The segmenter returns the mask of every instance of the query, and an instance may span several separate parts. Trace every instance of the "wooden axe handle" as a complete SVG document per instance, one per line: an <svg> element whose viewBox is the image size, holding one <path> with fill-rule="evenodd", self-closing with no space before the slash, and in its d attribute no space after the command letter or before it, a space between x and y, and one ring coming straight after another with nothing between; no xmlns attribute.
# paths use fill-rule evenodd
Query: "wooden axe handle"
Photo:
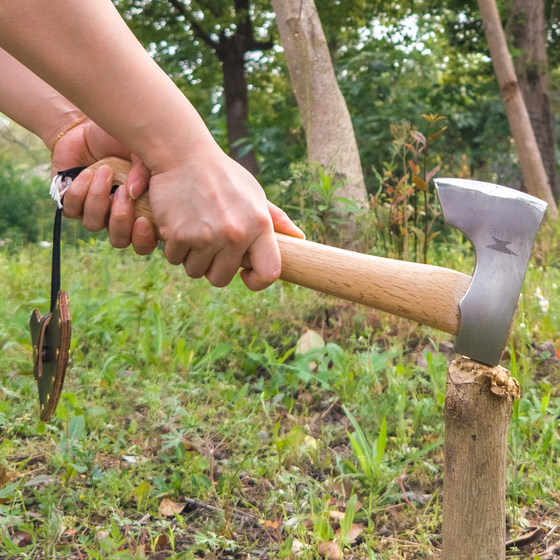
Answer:
<svg viewBox="0 0 560 560"><path fill-rule="evenodd" d="M459 303L470 285L472 277L446 268L367 255L276 233L282 260L281 279L305 287L355 302L406 318L451 334L457 334L460 320ZM104 164L110 165L115 175L115 183L124 184L131 165L129 161L111 157L100 161L89 167L93 170ZM135 217L146 217L155 224L147 193L135 201ZM243 265L250 266L245 260Z"/></svg>

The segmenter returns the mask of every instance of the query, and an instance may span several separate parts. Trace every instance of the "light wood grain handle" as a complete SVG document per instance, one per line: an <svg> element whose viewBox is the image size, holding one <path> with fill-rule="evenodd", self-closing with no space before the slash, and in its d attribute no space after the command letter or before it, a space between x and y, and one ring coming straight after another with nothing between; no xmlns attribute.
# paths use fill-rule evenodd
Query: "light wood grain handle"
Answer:
<svg viewBox="0 0 560 560"><path fill-rule="evenodd" d="M337 248L276 233L282 259L281 279L295 284L391 313L451 334L457 334L460 321L459 303L470 285L471 277L447 268L377 257ZM89 167L94 170L103 164L108 164L114 171L116 183L124 183L131 166L131 162L117 158L107 158ZM146 193L135 202L135 217L145 216L155 224L148 197ZM243 266L250 266L245 260Z"/></svg>

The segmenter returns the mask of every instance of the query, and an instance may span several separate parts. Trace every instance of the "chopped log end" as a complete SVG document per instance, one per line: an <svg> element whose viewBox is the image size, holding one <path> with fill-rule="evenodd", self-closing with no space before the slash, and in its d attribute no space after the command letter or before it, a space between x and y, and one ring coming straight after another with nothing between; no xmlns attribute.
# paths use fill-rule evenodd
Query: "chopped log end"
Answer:
<svg viewBox="0 0 560 560"><path fill-rule="evenodd" d="M448 378L453 384L476 383L480 383L483 379L487 379L490 383L490 390L494 395L504 398L519 399L521 396L521 388L519 383L511 374L507 369L501 366L488 366L464 357L459 357L450 364L448 371Z"/></svg>

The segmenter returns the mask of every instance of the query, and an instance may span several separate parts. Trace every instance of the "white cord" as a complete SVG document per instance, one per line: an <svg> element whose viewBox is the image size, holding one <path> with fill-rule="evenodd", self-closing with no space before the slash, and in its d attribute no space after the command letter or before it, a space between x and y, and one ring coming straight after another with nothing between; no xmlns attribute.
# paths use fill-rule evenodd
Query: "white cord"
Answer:
<svg viewBox="0 0 560 560"><path fill-rule="evenodd" d="M57 204L59 209L62 209L62 198L72 183L72 180L69 176L63 179L60 175L56 175L51 181L50 192L50 196L55 200Z"/></svg>

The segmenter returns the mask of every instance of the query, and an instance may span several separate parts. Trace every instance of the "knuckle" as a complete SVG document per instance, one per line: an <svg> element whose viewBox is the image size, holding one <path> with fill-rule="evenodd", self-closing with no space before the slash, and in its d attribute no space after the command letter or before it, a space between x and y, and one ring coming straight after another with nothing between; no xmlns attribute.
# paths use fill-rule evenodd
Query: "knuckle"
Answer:
<svg viewBox="0 0 560 560"><path fill-rule="evenodd" d="M238 223L233 223L224 224L223 237L227 245L236 245L240 244L246 240L247 234L247 229Z"/></svg>
<svg viewBox="0 0 560 560"><path fill-rule="evenodd" d="M196 279L202 278L205 274L200 269L189 266L188 262L184 264L185 271L187 275L191 278Z"/></svg>
<svg viewBox="0 0 560 560"><path fill-rule="evenodd" d="M266 285L270 285L280 278L281 271L281 267L279 264L278 266L272 267L270 269L267 273L262 275L262 281L268 284Z"/></svg>
<svg viewBox="0 0 560 560"><path fill-rule="evenodd" d="M225 287L229 285L231 281L231 279L218 278L207 277L211 285L217 288L221 288Z"/></svg>
<svg viewBox="0 0 560 560"><path fill-rule="evenodd" d="M272 230L272 225L271 220L269 215L261 213L259 213L255 218L253 222L260 233L267 230Z"/></svg>
<svg viewBox="0 0 560 560"><path fill-rule="evenodd" d="M95 188L91 187L87 195L87 203L95 203L100 204L98 203L108 204L109 200L109 192L105 189Z"/></svg>
<svg viewBox="0 0 560 560"><path fill-rule="evenodd" d="M213 268L205 274L206 278L212 286L219 288L223 288L230 284L237 271L237 268L232 268L229 266L221 267L217 269Z"/></svg>
<svg viewBox="0 0 560 560"><path fill-rule="evenodd" d="M63 210L63 215L67 218L74 219L78 219L81 217L81 213L71 206L67 206L65 203Z"/></svg>
<svg viewBox="0 0 560 560"><path fill-rule="evenodd" d="M174 265L178 265L182 263L184 258L184 254L182 254L177 250L175 248L172 243L166 243L164 247L164 253L167 260L170 264Z"/></svg>
<svg viewBox="0 0 560 560"><path fill-rule="evenodd" d="M193 246L198 247L207 247L213 244L215 239L215 234L213 229L209 224L204 224L199 226L194 234L191 234L189 237Z"/></svg>

